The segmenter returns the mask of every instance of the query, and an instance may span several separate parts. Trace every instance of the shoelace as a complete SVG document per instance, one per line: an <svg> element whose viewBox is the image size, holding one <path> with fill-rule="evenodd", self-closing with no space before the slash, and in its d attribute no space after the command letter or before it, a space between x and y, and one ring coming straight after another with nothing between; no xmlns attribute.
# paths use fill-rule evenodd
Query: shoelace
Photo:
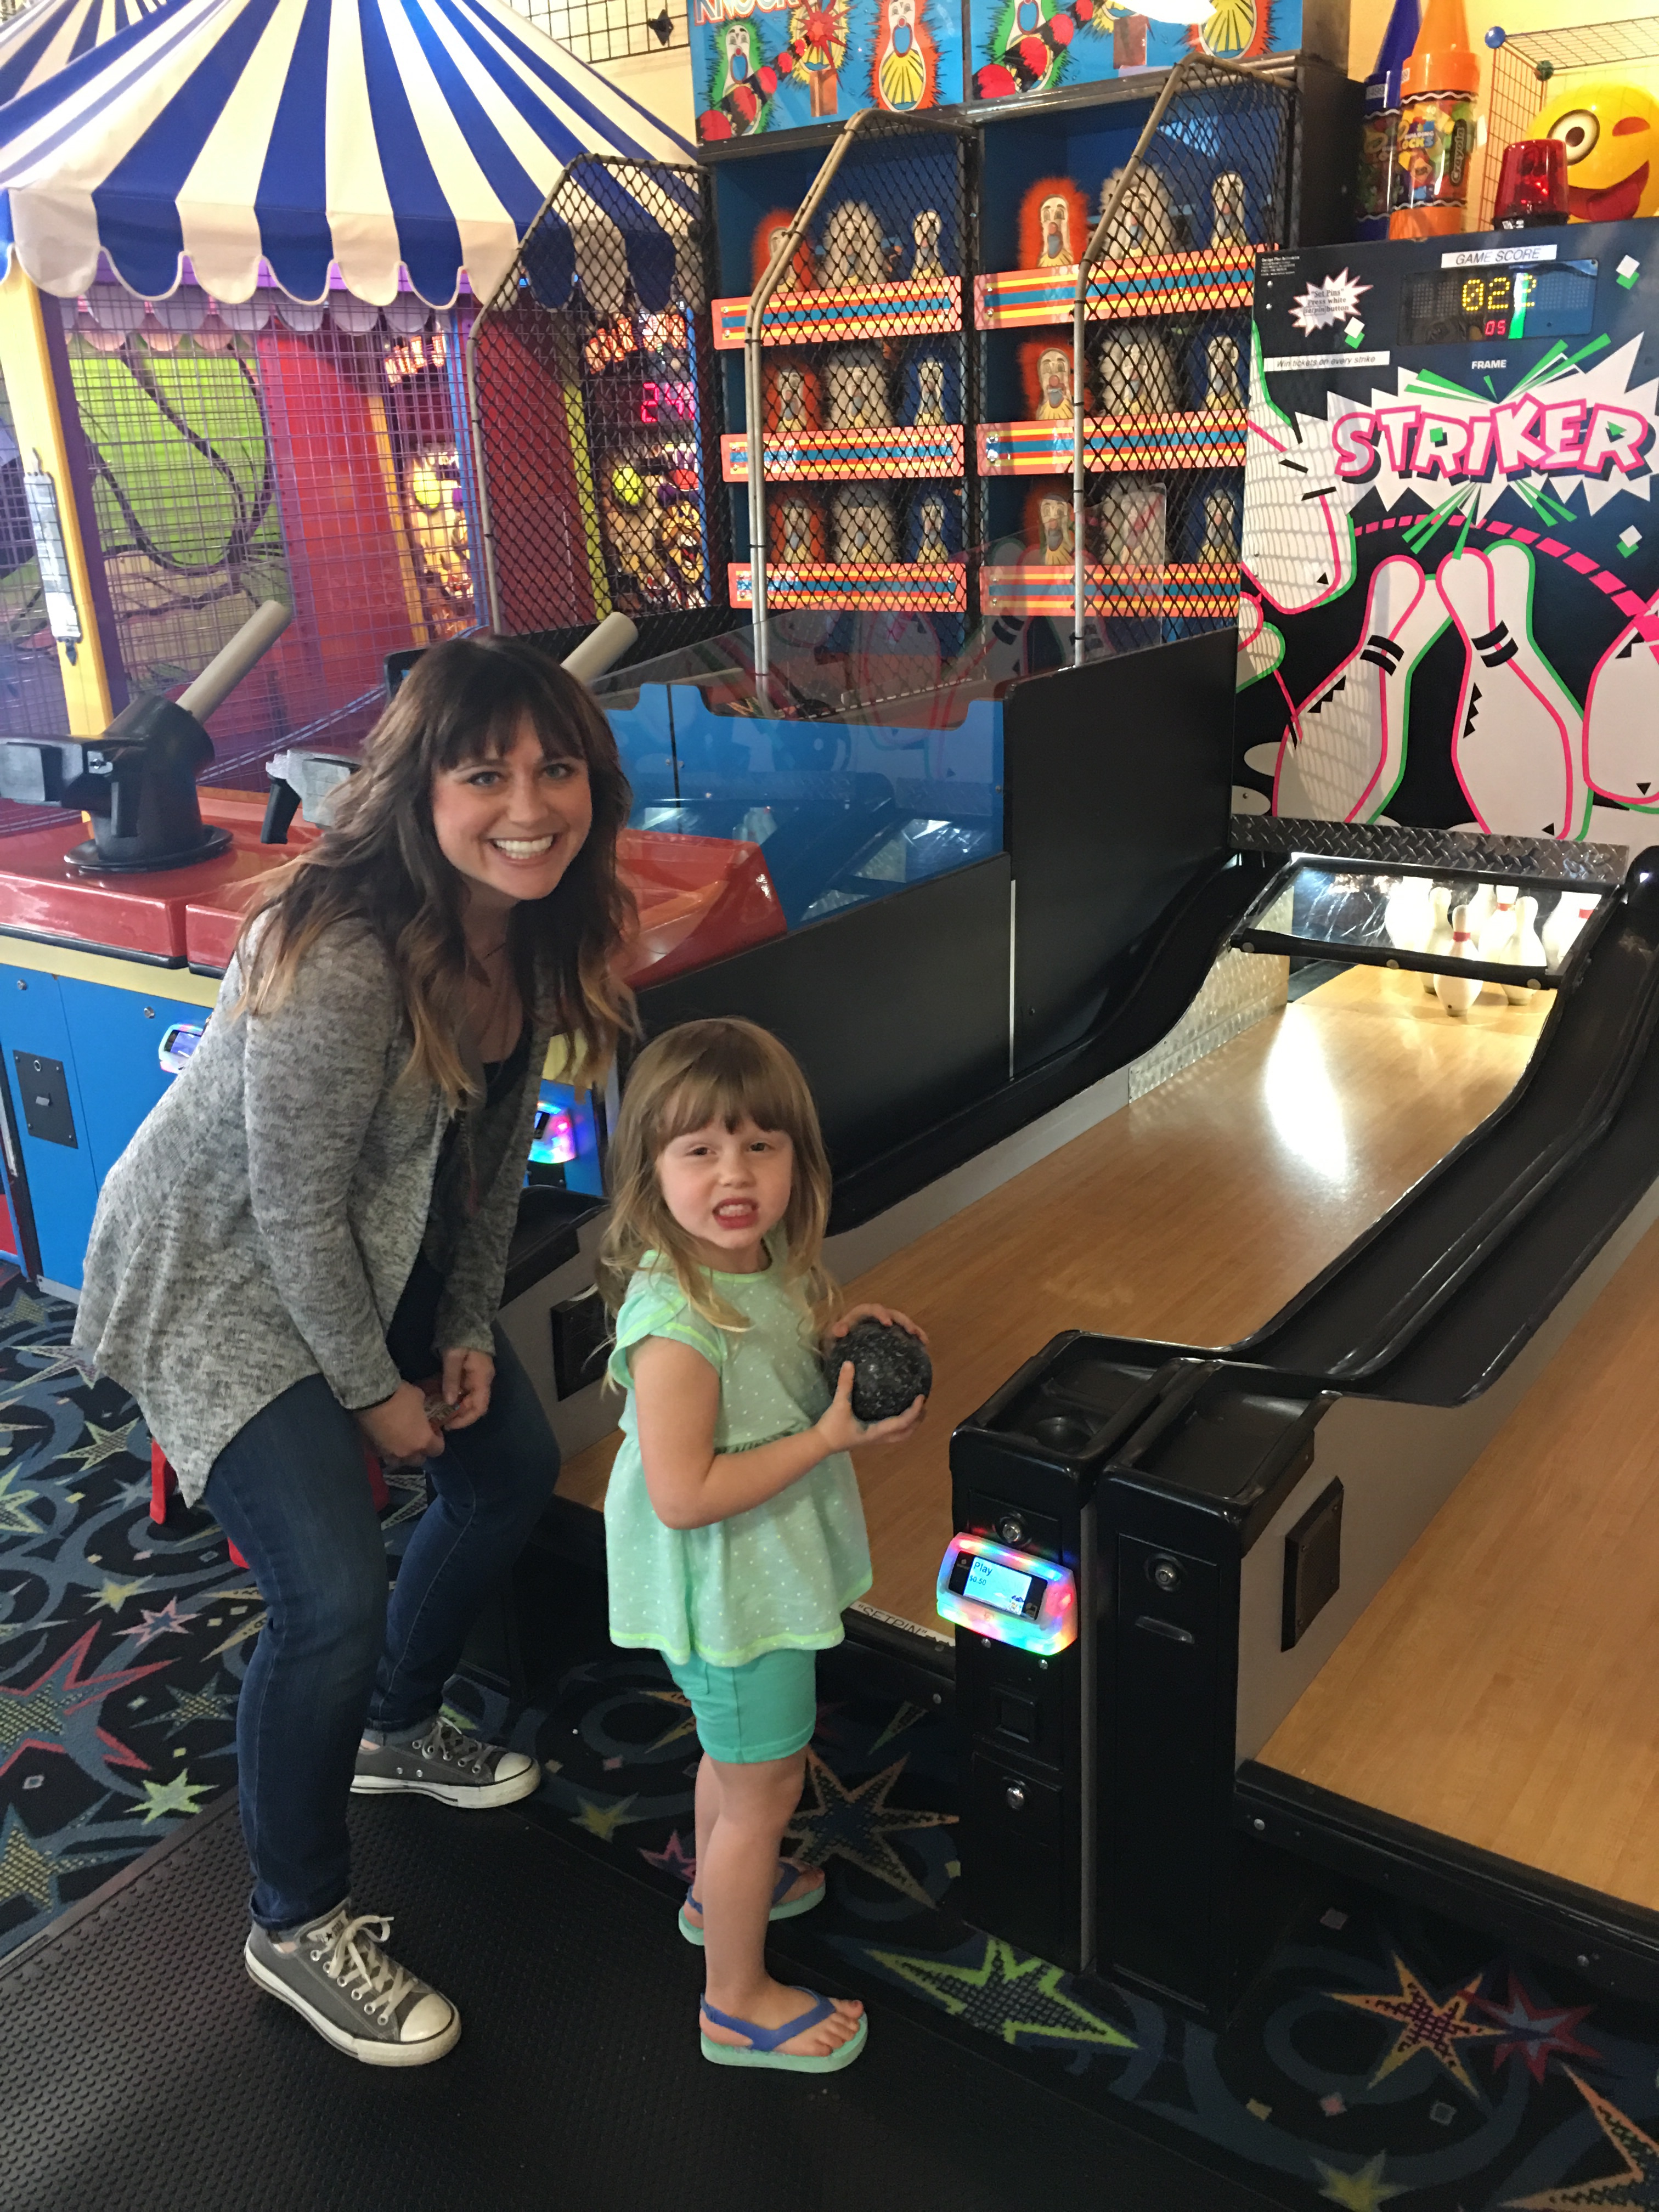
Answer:
<svg viewBox="0 0 1659 2212"><path fill-rule="evenodd" d="M438 1759L483 1775L487 1774L494 1747L465 1733L441 1717L412 1748L416 1748Z"/></svg>
<svg viewBox="0 0 1659 2212"><path fill-rule="evenodd" d="M367 2013L390 2027L398 2005L417 1984L414 1977L387 1957L381 1947L390 1936L390 1918L368 1915L348 1917L343 1912L302 1937L304 1944L326 1947L311 1949L311 1957L349 1997L357 1998Z"/></svg>

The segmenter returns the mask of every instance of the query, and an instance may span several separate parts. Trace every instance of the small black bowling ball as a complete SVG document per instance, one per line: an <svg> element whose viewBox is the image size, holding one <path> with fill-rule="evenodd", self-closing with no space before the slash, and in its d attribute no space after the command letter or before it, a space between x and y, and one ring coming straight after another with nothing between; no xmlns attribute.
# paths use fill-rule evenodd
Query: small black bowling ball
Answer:
<svg viewBox="0 0 1659 2212"><path fill-rule="evenodd" d="M831 1341L824 1355L825 1374L832 1389L836 1389L842 1365L850 1359L854 1366L852 1408L859 1420L866 1424L891 1418L907 1412L917 1395L931 1393L933 1375L928 1352L921 1342L897 1324L886 1324L867 1316L854 1323L844 1336Z"/></svg>
<svg viewBox="0 0 1659 2212"><path fill-rule="evenodd" d="M1086 1447L1092 1432L1090 1424L1075 1414L1051 1413L1042 1418L1035 1425L1033 1434L1037 1441L1050 1449L1070 1453L1077 1452Z"/></svg>

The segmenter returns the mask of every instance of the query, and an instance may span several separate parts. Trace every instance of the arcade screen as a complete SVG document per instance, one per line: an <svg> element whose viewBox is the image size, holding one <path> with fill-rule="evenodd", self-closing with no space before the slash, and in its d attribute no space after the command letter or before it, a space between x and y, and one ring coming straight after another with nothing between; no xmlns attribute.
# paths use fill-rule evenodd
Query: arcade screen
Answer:
<svg viewBox="0 0 1659 2212"><path fill-rule="evenodd" d="M1593 326L1599 263L1579 259L1528 268L1505 267L1455 268L1426 271L1407 278L1401 288L1398 342L1401 346L1561 337L1588 333Z"/></svg>
<svg viewBox="0 0 1659 2212"><path fill-rule="evenodd" d="M1041 1604L1041 1579L1032 1574L1019 1572L986 1557L976 1556L970 1564L963 1587L963 1595L1005 1612L1021 1616L1037 1608L1031 1604L1034 1595Z"/></svg>
<svg viewBox="0 0 1659 2212"><path fill-rule="evenodd" d="M532 1185L571 1189L597 1197L604 1195L599 1135L592 1094L577 1092L568 1085L545 1080L542 1085L533 1127L526 1182Z"/></svg>

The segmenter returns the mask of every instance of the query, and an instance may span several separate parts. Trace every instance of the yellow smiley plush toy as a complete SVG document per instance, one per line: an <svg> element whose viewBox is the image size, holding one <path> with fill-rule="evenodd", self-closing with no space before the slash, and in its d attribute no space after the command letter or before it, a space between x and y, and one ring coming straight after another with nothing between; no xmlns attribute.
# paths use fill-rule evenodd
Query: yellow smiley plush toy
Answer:
<svg viewBox="0 0 1659 2212"><path fill-rule="evenodd" d="M1590 81L1562 91L1543 108L1528 135L1558 138L1565 147L1571 220L1581 222L1612 222L1659 213L1659 102L1640 87L1617 81Z"/></svg>

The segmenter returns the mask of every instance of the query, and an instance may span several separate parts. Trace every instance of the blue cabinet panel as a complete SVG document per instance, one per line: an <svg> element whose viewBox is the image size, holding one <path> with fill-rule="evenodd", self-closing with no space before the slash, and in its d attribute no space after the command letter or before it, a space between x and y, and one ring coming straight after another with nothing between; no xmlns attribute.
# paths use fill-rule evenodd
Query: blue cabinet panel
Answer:
<svg viewBox="0 0 1659 2212"><path fill-rule="evenodd" d="M90 1153L100 1188L140 1124L175 1079L159 1064L158 1049L169 1028L176 1023L204 1024L210 1010L190 1003L126 991L100 983L65 978L60 981L64 1014L76 1059L84 1116L84 1143Z"/></svg>
<svg viewBox="0 0 1659 2212"><path fill-rule="evenodd" d="M100 1179L86 1134L86 1116L76 1075L75 1047L65 1017L61 981L49 974L0 964L0 1050L17 1113L17 1133L35 1220L42 1273L49 1280L77 1289ZM29 1133L16 1056L19 1053L62 1063L76 1143L72 1146L41 1139Z"/></svg>

